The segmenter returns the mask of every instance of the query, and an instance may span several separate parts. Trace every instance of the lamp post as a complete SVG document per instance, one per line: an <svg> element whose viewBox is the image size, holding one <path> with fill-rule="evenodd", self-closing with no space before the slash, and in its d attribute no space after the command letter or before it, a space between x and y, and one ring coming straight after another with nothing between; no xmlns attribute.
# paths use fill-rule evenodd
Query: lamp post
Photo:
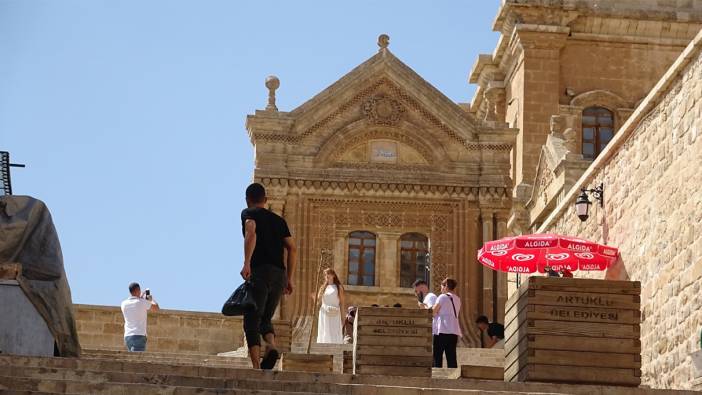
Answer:
<svg viewBox="0 0 702 395"><path fill-rule="evenodd" d="M589 209L592 204L587 194L591 192L594 197L599 203L600 207L603 207L604 194L603 187L602 183L594 189L581 188L581 193L578 197L575 203L576 214L582 222L586 221L589 216Z"/></svg>

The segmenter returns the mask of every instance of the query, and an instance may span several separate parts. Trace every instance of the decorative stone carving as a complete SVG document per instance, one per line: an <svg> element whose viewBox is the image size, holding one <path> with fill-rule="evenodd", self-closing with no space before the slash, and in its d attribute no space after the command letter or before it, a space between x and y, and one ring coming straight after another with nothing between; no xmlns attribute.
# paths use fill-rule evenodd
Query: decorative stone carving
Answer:
<svg viewBox="0 0 702 395"><path fill-rule="evenodd" d="M562 133L565 127L566 121L565 117L560 115L552 115L550 119L550 134L562 138Z"/></svg>
<svg viewBox="0 0 702 395"><path fill-rule="evenodd" d="M321 181L264 177L256 177L255 181L261 183L267 188L274 184L288 185L288 193L314 192L319 193L334 193L361 192L369 194L373 193L382 194L390 192L410 192L415 196L460 198L473 201L477 200L498 202L512 194L511 189L502 187L477 187L442 185L417 184L390 182L381 182L373 183L326 179L324 184Z"/></svg>
<svg viewBox="0 0 702 395"><path fill-rule="evenodd" d="M580 154L578 147L577 140L577 134L574 128L568 128L563 132L564 144L569 154Z"/></svg>
<svg viewBox="0 0 702 395"><path fill-rule="evenodd" d="M276 102L275 91L279 88L280 84L278 77L274 76L268 76L265 81L265 85L269 91L268 100L268 104L266 107L266 111L277 111L278 109L275 103Z"/></svg>
<svg viewBox="0 0 702 395"><path fill-rule="evenodd" d="M385 34L381 34L378 38L378 42L377 43L379 47L379 51L382 51L388 48L390 39L389 35Z"/></svg>
<svg viewBox="0 0 702 395"><path fill-rule="evenodd" d="M431 273L432 283L437 289L441 280L450 275L455 276L456 266L453 260L455 245L451 232L453 230L455 214L459 206L455 203L438 203L401 201L370 201L362 199L315 199L311 201L313 208L312 223L319 225L313 228L311 239L315 245L314 251L332 246L334 241L334 235L340 232L348 232L360 229L378 229L401 232L411 229L424 229L421 231L431 236Z"/></svg>
<svg viewBox="0 0 702 395"><path fill-rule="evenodd" d="M548 202L548 189L552 182L554 177L552 171L546 166L541 167L541 174L537 177L541 179L540 180L538 186L542 193L543 204L546 205Z"/></svg>
<svg viewBox="0 0 702 395"><path fill-rule="evenodd" d="M484 96L486 103L486 111L484 121L492 121L505 122L505 117L504 110L505 92L504 87L500 86L489 86L485 91Z"/></svg>
<svg viewBox="0 0 702 395"><path fill-rule="evenodd" d="M404 107L395 99L382 95L376 95L366 101L363 105L363 112L371 124L392 126L397 124L405 111Z"/></svg>

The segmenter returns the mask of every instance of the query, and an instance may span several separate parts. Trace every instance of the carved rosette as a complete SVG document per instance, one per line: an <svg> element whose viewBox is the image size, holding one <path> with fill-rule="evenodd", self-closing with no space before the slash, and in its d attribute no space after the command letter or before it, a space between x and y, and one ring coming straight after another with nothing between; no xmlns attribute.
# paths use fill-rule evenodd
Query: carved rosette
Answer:
<svg viewBox="0 0 702 395"><path fill-rule="evenodd" d="M376 95L365 101L362 107L364 114L370 123L378 125L394 126L400 121L405 110L401 103L394 99L384 95Z"/></svg>

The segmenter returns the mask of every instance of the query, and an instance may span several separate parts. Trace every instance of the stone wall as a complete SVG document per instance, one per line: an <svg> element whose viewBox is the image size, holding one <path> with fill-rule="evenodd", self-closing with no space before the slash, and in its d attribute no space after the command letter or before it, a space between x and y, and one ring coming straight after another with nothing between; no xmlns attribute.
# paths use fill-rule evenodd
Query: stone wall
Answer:
<svg viewBox="0 0 702 395"><path fill-rule="evenodd" d="M628 278L642 282L642 383L657 388L691 388L695 375L690 354L700 348L700 330L702 326L702 213L702 173L699 169L702 164L702 32L700 32L617 133L606 149L592 164L538 231L575 235L619 247ZM603 182L606 199L604 209L593 203L590 219L582 223L574 213L574 203L581 187L591 188ZM604 274L593 273L594 278Z"/></svg>
<svg viewBox="0 0 702 395"><path fill-rule="evenodd" d="M235 350L243 344L243 336L242 321L239 317L226 317L216 313L191 312L170 310L162 310L148 314L148 338L147 351L207 354L215 354ZM85 349L95 349L120 350L124 349L124 320L119 307L105 306L83 305L74 305L76 320L81 346Z"/></svg>

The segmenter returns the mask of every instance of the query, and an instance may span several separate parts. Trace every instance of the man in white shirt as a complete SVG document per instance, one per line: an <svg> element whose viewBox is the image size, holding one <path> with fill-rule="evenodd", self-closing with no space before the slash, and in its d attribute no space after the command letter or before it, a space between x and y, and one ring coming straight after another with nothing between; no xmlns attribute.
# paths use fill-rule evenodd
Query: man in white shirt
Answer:
<svg viewBox="0 0 702 395"><path fill-rule="evenodd" d="M152 298L150 294L142 294L139 283L131 283L129 286L130 297L121 303L121 309L123 313L125 323L124 327L125 331L124 336L127 349L131 352L142 352L146 350L147 320L147 311L159 311L159 306Z"/></svg>
<svg viewBox="0 0 702 395"><path fill-rule="evenodd" d="M418 307L425 309L431 309L436 302L438 296L429 291L427 282L423 280L417 280L413 283L415 294L418 299Z"/></svg>

